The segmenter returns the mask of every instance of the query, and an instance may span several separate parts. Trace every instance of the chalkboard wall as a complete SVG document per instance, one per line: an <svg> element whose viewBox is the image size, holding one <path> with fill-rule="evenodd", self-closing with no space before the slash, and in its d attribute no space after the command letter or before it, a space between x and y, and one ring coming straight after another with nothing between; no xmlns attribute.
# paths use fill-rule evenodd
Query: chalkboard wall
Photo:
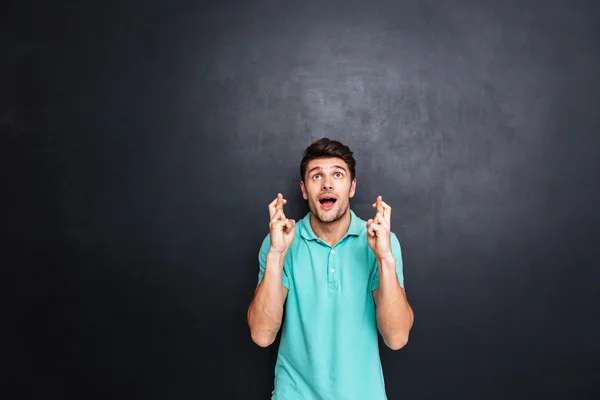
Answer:
<svg viewBox="0 0 600 400"><path fill-rule="evenodd" d="M350 207L365 220L372 216L371 204L379 194L394 208L392 228L402 243L407 295L416 315L408 346L396 352L380 347L389 399L599 399L600 157L599 7L588 1L417 1L139 1L50 2L23 0L0 5L0 154L2 251L0 261L4 274L2 380L23 399L269 399L278 341L266 350L252 343L245 315L257 282L259 245L268 231L268 204L280 191L288 198L287 215L298 220L309 210L299 191L299 166L303 149L319 137L338 139L352 148L357 160L357 193Z"/></svg>

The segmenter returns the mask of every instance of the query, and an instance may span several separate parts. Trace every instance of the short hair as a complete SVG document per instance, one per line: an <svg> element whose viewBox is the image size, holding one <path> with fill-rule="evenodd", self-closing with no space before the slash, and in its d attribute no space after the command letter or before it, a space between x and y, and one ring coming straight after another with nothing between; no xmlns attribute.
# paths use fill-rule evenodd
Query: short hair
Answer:
<svg viewBox="0 0 600 400"><path fill-rule="evenodd" d="M302 159L300 165L301 180L304 181L307 165L311 160L323 158L340 158L349 166L351 181L355 179L355 173L356 161L349 147L336 140L332 140L326 137L317 140L312 143L304 150Z"/></svg>

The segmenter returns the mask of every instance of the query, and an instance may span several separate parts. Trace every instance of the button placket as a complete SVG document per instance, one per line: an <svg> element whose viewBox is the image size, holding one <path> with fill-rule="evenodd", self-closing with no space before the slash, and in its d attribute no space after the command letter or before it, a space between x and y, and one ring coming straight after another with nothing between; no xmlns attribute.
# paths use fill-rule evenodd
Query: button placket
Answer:
<svg viewBox="0 0 600 400"><path fill-rule="evenodd" d="M337 288L338 284L338 276L336 272L336 253L334 249L333 248L330 252L328 259L328 282L330 287L333 288Z"/></svg>

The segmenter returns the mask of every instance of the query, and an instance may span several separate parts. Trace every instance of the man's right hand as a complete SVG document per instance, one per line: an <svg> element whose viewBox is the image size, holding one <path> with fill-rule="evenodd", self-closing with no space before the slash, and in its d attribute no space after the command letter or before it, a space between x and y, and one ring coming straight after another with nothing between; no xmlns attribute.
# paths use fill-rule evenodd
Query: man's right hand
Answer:
<svg viewBox="0 0 600 400"><path fill-rule="evenodd" d="M287 219L282 208L287 202L281 193L279 193L276 199L268 205L270 216L270 253L282 255L286 253L290 246L295 236L295 220L291 219Z"/></svg>

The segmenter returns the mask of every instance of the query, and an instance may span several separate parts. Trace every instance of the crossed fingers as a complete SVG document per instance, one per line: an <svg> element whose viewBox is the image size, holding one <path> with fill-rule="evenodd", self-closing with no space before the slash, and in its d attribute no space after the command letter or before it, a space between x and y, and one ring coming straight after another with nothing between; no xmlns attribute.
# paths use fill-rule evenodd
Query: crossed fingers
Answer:
<svg viewBox="0 0 600 400"><path fill-rule="evenodd" d="M282 194L278 192L277 198L271 202L268 207L270 215L270 226L274 226L276 225L281 229L288 233L292 231L295 225L295 221L287 218L284 213L283 208L284 204L286 204L287 200L283 198Z"/></svg>
<svg viewBox="0 0 600 400"><path fill-rule="evenodd" d="M277 198L272 201L268 206L270 215L271 222L273 222L284 219L286 218L283 210L283 206L288 202L283 197L282 193L278 193Z"/></svg>
<svg viewBox="0 0 600 400"><path fill-rule="evenodd" d="M371 205L377 210L374 220L377 224L384 224L389 228L391 224L391 216L392 208L386 203L382 200L382 196L378 196L376 202Z"/></svg>

